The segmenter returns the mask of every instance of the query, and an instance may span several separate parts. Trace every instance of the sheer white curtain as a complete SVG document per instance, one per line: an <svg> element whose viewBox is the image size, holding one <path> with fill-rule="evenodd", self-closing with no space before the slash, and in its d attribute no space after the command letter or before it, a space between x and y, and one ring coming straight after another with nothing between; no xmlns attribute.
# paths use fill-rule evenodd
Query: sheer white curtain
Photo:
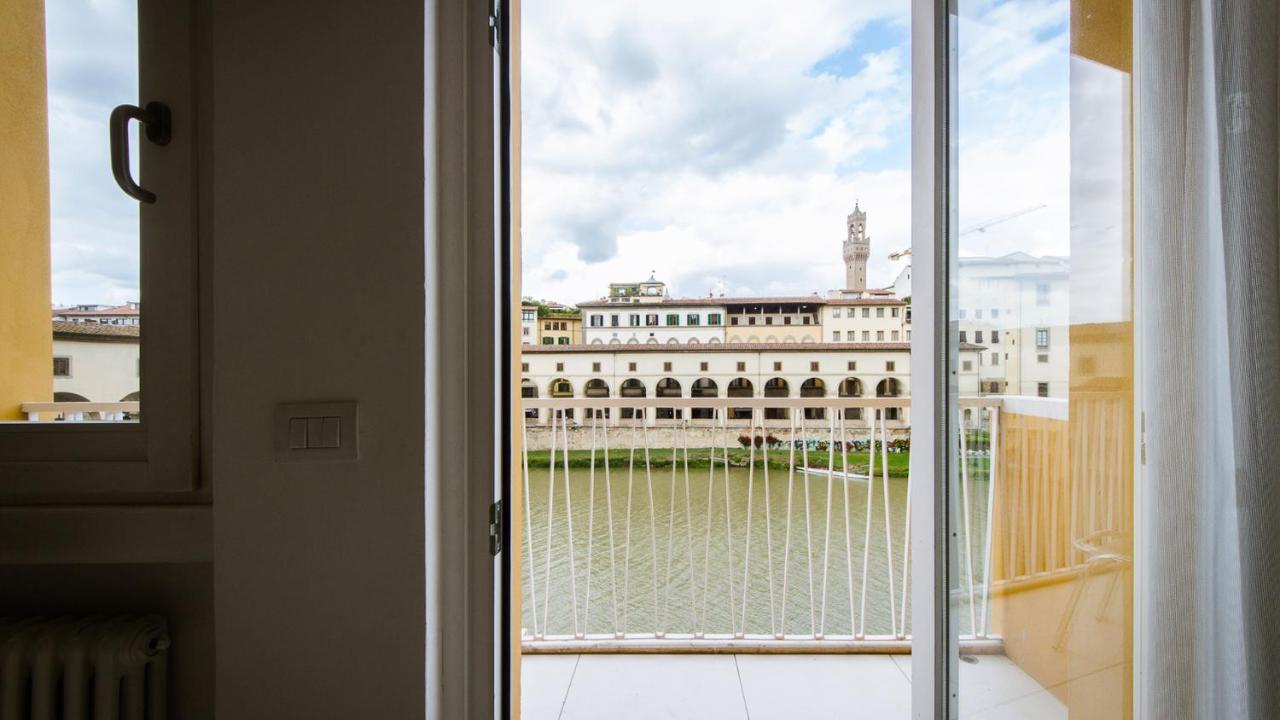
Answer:
<svg viewBox="0 0 1280 720"><path fill-rule="evenodd" d="M1277 198L1280 193L1277 84L1280 73L1277 0L1138 0L1135 83L1137 184L1136 199L1141 325L1141 402L1145 425L1145 473L1141 480L1141 580L1138 613L1138 702L1145 718L1280 718L1280 364L1280 257Z"/></svg>

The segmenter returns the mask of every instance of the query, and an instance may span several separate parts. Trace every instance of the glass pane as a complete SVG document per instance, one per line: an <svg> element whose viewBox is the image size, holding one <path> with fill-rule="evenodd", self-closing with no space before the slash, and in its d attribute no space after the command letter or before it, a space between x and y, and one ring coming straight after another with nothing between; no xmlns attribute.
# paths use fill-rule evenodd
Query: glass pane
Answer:
<svg viewBox="0 0 1280 720"><path fill-rule="evenodd" d="M17 51L8 58L2 93L12 114L4 119L19 141L5 144L5 209L0 215L1 271L0 294L6 360L0 367L0 420L136 421L140 391L139 333L140 315L138 203L122 193L113 179L109 161L108 118L115 105L138 102L137 7L130 1L18 0L12 6L16 22L0 31ZM131 130L132 170L137 178L137 124ZM93 402L93 408L69 403Z"/></svg>
<svg viewBox="0 0 1280 720"><path fill-rule="evenodd" d="M999 705L1012 716L1105 719L1131 714L1133 477L1130 93L1130 5L1127 0L1058 2L960 0L956 27L958 103L958 255L952 259L953 339L949 360L959 377L950 484L952 625L960 633L959 706L962 717Z"/></svg>
<svg viewBox="0 0 1280 720"><path fill-rule="evenodd" d="M910 246L910 3L904 0L705 3L540 0L521 4L519 229L523 256L519 396L523 422L520 491L518 627L522 627L524 718L611 716L623 696L635 717L831 717L860 705L877 718L907 718L910 710L907 529L911 313L904 250ZM554 686L567 658L545 654L568 647L581 656L571 688Z"/></svg>

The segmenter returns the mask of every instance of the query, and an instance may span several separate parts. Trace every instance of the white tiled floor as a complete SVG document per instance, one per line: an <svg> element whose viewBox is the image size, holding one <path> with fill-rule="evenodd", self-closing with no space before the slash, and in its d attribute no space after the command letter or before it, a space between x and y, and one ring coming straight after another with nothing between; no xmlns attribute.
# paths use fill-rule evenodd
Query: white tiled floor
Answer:
<svg viewBox="0 0 1280 720"><path fill-rule="evenodd" d="M885 720L908 719L910 704L910 655L622 655L590 654L582 655L525 655L522 660L522 720L648 720L652 719L689 720ZM961 717L974 720L1066 719L1063 705L1004 656L984 655L960 666Z"/></svg>

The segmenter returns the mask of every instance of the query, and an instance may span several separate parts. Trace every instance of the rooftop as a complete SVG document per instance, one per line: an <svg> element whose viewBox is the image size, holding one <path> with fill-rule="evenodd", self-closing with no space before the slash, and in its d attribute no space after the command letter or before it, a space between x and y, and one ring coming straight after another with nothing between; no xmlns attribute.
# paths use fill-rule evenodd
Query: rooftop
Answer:
<svg viewBox="0 0 1280 720"><path fill-rule="evenodd" d="M137 342L140 338L140 328L135 325L111 325L95 323L86 323L54 320L52 324L53 339L131 342Z"/></svg>

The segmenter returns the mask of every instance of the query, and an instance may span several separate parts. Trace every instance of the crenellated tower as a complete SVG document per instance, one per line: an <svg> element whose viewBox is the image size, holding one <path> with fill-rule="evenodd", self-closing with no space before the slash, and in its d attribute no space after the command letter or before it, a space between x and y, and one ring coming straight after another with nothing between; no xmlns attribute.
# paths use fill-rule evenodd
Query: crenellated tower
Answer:
<svg viewBox="0 0 1280 720"><path fill-rule="evenodd" d="M866 289L867 263L870 253L870 239L866 232L866 213L860 210L859 204L855 201L855 208L851 214L847 216L847 234L843 246L843 256L846 266L846 278L845 289L861 291Z"/></svg>

